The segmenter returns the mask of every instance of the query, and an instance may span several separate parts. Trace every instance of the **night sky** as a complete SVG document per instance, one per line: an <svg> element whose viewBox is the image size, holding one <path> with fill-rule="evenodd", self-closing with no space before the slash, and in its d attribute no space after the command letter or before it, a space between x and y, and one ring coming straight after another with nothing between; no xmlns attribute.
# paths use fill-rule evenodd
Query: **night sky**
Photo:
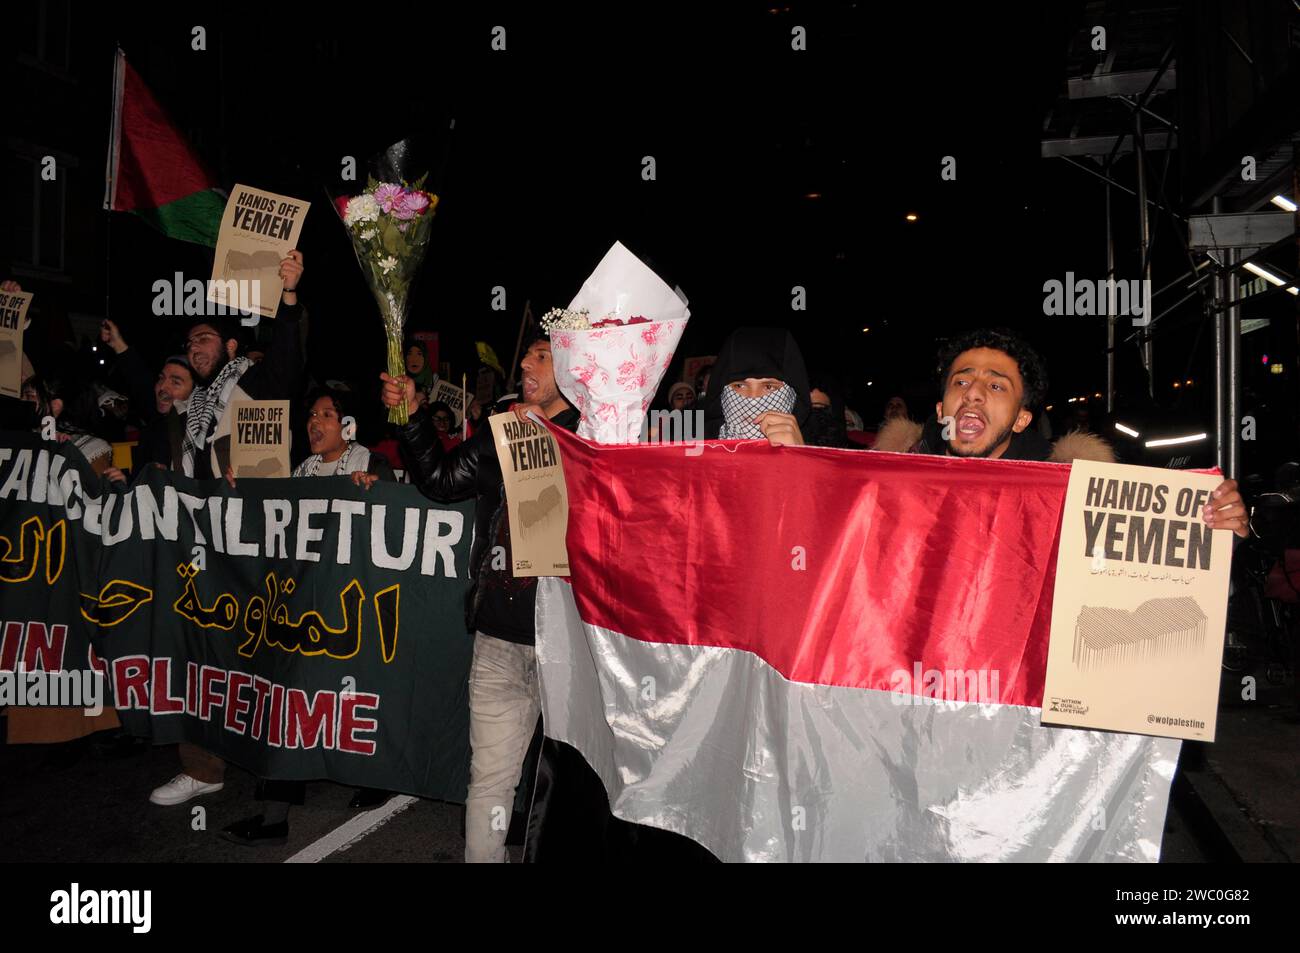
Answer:
<svg viewBox="0 0 1300 953"><path fill-rule="evenodd" d="M302 244L308 268L302 295L313 316L310 358L317 378L372 379L384 362L381 323L326 194L358 188L338 178L343 156L365 157L408 135L418 142L441 201L409 326L438 331L457 375L471 367L473 341L486 340L508 362L525 299L537 314L566 303L611 243L620 239L689 296L693 317L677 357L713 353L729 329L745 324L788 325L813 369L841 375L850 400L871 423L891 392L908 393L915 417L932 397L934 354L939 337L981 325L1006 324L1023 331L1046 354L1053 381L1048 402L1105 389L1104 319L1044 316L1043 281L1105 272L1102 183L1039 152L1044 115L1064 88L1068 39L1082 26L1083 4L1039 4L1020 9L926 5L734 3L712 8L635 3L559 17L551 7L511 11L479 5L462 14L386 3L374 13L269 15L268 7L199 3L182 12L114 7L80 13L103 68L82 70L88 82L102 75L105 105L115 40L226 187L236 181L313 201ZM109 308L130 333L161 343L149 306L152 281L177 269L201 278L210 274L210 251L159 238L131 216L114 215ZM1208 341L1197 339L1195 303L1157 339L1158 377L1208 379ZM1121 276L1138 277L1135 201L1122 195L1116 203ZM1167 220L1156 225L1155 286L1187 270ZM1185 399L1163 385L1162 400L1190 414L1208 387ZM208 51L190 50L191 27L207 26ZM790 50L794 25L808 28L808 50ZM507 51L491 51L491 29L507 28ZM943 156L957 159L956 182L939 178ZM507 311L490 310L495 285L507 288ZM790 310L795 285L806 288L807 311ZM641 179L644 156L655 159L656 181ZM1177 195L1177 161L1166 186ZM1116 176L1132 182L1131 160Z"/></svg>

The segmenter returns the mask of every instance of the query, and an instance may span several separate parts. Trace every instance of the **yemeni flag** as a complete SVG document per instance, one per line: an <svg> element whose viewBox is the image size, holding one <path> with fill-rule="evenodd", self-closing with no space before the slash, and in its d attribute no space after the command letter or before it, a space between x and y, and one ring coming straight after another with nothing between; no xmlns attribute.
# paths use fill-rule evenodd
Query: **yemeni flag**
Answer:
<svg viewBox="0 0 1300 953"><path fill-rule="evenodd" d="M1059 524L1069 473L1067 465L770 446L766 441L600 447L551 426L561 446L570 505L567 541L572 577L539 579L536 620L545 733L579 750L602 780L616 816L689 836L726 861L1157 861L1179 740L1040 725Z"/></svg>
<svg viewBox="0 0 1300 953"><path fill-rule="evenodd" d="M226 198L216 187L216 180L205 170L198 157L119 49L115 63L113 113L106 174L105 209L134 213L170 237L215 247Z"/></svg>

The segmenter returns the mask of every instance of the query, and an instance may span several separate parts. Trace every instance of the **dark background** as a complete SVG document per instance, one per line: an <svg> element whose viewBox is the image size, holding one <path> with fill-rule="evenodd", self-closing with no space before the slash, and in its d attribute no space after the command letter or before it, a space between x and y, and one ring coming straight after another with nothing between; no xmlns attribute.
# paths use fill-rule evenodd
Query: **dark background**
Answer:
<svg viewBox="0 0 1300 953"><path fill-rule="evenodd" d="M567 302L613 240L621 240L689 296L693 318L676 356L712 354L730 329L747 323L790 326L813 369L841 375L851 405L873 426L890 394L905 393L918 420L932 407L935 349L943 336L982 325L1011 324L1043 349L1052 375L1049 397L1060 427L1067 397L1086 395L1097 427L1105 388L1105 318L1044 316L1044 281L1105 275L1103 185L1080 170L1039 156L1046 116L1089 54L1081 35L1099 18L1113 30L1178 34L1178 16L1151 19L1150 4L1059 2L1026 5L773 3L504 7L481 4L459 10L400 4L339 9L200 2L177 7L26 3L14 17L13 106L9 195L27 208L22 151L58 151L65 166L61 250L30 254L32 226L10 219L8 273L38 292L40 321L27 348L37 363L63 340L83 337L105 311L157 358L179 345L180 331L151 314L152 282L177 272L205 279L212 251L163 238L133 216L101 210L113 56L117 43L225 188L237 181L312 201L302 243L307 269L301 293L312 315L310 353L313 376L371 382L384 364L381 323L326 194L358 187L340 180L343 157L365 158L405 135L418 140L441 200L409 327L438 331L454 377L476 369L472 342L485 339L509 362L525 300L536 315ZM1295 302L1273 295L1245 312L1282 319L1246 338L1246 410L1276 419L1270 455L1294 453ZM1159 327L1155 413L1173 426L1210 426L1210 349L1201 302L1194 300ZM1203 158L1243 112L1211 81L1201 101L1184 94L1162 106L1188 129L1189 148L1151 155L1152 180L1178 208L1206 172ZM1257 56L1282 42L1281 69L1294 59L1286 34L1290 3L1241 3L1255 29L1235 32ZM1116 195L1118 277L1139 278L1136 201ZM1171 282L1189 266L1169 218L1154 221L1154 285ZM1147 404L1133 341L1119 353L1120 388L1130 401ZM1132 156L1115 166L1116 180L1133 185ZM495 24L507 27L507 51L490 49ZM956 182L939 178L943 156L957 159ZM1261 352L1286 363L1286 375L1268 375ZM807 51L790 49L795 25L807 28ZM190 48L195 25L207 28L207 51ZM795 285L806 288L807 310L790 310ZM489 307L497 284L508 292L505 312ZM655 157L656 181L642 180L642 157ZM1189 4L1199 16L1217 16L1218 4ZM1197 103L1218 102L1215 126Z"/></svg>

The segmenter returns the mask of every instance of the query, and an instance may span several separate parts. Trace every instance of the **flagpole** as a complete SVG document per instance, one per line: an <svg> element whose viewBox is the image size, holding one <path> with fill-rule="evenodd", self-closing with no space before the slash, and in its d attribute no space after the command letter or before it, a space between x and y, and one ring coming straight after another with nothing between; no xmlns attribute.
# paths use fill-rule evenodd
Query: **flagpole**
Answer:
<svg viewBox="0 0 1300 953"><path fill-rule="evenodd" d="M513 390L520 357L520 352L525 331L532 318L529 298L526 302L517 338L516 346L511 364L511 368L506 386L507 392Z"/></svg>
<svg viewBox="0 0 1300 953"><path fill-rule="evenodd" d="M107 214L105 233L105 287L104 318L111 321L111 259L112 207L115 200L120 143L121 105L124 81L124 53L121 48L120 41L115 39L114 46L112 92L108 146L104 208Z"/></svg>

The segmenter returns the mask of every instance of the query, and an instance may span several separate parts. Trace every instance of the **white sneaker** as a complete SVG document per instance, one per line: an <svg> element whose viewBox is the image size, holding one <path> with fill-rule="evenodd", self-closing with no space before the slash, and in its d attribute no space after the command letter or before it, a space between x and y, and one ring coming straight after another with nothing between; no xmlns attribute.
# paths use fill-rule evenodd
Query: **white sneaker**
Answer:
<svg viewBox="0 0 1300 953"><path fill-rule="evenodd" d="M204 783L182 772L165 784L155 789L148 798L151 803L162 806L171 806L181 804L195 797L205 794L218 792L224 787L224 783Z"/></svg>

